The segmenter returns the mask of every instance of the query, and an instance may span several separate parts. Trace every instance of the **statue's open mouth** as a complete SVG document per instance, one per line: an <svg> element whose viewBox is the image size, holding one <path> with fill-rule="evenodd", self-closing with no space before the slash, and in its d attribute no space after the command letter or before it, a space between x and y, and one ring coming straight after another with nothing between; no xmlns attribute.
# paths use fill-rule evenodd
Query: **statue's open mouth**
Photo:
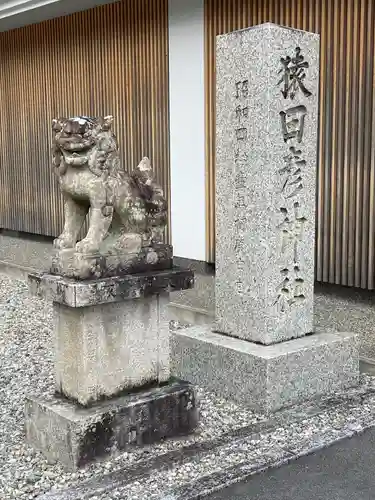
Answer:
<svg viewBox="0 0 375 500"><path fill-rule="evenodd" d="M85 140L81 138L74 137L70 137L66 138L61 137L58 139L58 143L61 148L62 149L69 152L80 152L88 149L92 147L93 143L93 142L89 140Z"/></svg>
<svg viewBox="0 0 375 500"><path fill-rule="evenodd" d="M70 151L69 152L63 151L65 163L72 166L81 166L85 165L88 161L88 157L87 156L83 154L79 154L78 152L74 152Z"/></svg>

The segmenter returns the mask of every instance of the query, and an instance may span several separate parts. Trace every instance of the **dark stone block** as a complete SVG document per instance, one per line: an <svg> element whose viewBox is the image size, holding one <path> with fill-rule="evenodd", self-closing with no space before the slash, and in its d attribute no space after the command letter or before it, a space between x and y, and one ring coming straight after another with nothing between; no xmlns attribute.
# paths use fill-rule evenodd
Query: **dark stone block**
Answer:
<svg viewBox="0 0 375 500"><path fill-rule="evenodd" d="M52 301L72 307L82 307L142 298L157 294L193 288L194 284L194 274L191 270L175 267L160 271L152 271L144 273L81 281L70 278L48 274L29 274L29 285L31 293L45 297Z"/></svg>
<svg viewBox="0 0 375 500"><path fill-rule="evenodd" d="M73 249L60 250L55 252L52 257L51 274L82 280L105 278L117 276L123 276L136 273L153 272L172 268L173 264L173 249L171 245L161 244L142 248L140 252L136 253L132 253L88 254L82 254Z"/></svg>
<svg viewBox="0 0 375 500"><path fill-rule="evenodd" d="M88 408L83 408L63 398L55 397L50 399L28 398L26 402L26 434L28 442L35 448L41 450L50 462L60 461L68 469L79 468L94 460L129 449L130 447L148 445L170 437L184 435L193 432L198 423L198 404L194 387L190 383L177 381L161 387L126 395L109 400Z"/></svg>

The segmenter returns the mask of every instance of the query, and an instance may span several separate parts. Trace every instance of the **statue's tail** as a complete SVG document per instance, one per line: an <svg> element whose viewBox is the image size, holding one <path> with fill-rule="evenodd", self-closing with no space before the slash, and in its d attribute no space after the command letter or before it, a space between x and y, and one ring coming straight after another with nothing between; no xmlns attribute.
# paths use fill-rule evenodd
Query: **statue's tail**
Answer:
<svg viewBox="0 0 375 500"><path fill-rule="evenodd" d="M166 225L168 217L168 205L166 200L164 197L163 189L155 182L152 167L149 158L144 157L135 169L130 173L131 182L145 202L148 212L151 226L159 226L163 227Z"/></svg>
<svg viewBox="0 0 375 500"><path fill-rule="evenodd" d="M144 157L135 169L130 173L130 177L134 185L139 192L140 196L144 199L148 201L153 199L156 193L163 195L161 188L154 182L154 178L153 171L149 158Z"/></svg>

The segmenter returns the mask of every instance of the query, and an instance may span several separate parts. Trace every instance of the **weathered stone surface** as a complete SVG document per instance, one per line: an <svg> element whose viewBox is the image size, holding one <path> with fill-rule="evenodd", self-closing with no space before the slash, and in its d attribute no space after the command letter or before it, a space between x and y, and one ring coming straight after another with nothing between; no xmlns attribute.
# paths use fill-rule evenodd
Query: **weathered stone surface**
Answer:
<svg viewBox="0 0 375 500"><path fill-rule="evenodd" d="M146 248L151 249L161 241L168 217L167 202L159 185L155 182L149 158L144 158L132 172L127 172L120 163L117 140L111 129L113 116L95 118L81 117L61 118L53 121L53 162L64 198L64 212L65 220L63 232L55 241L54 245L58 250L71 249L82 254L82 259L76 255L67 275L82 278L109 276L107 266L116 267L114 274L144 271L150 269L154 263L155 269L161 269L154 257L148 262L144 269L123 264L128 261L133 260ZM66 270L65 255L55 259L52 268L56 272L63 274ZM77 243L79 233L88 213L90 214L88 231L84 239ZM119 263L107 259L109 255L121 256ZM100 261L97 255L104 255L106 262ZM129 254L129 258L125 259L125 254ZM94 255L96 259L87 259Z"/></svg>
<svg viewBox="0 0 375 500"><path fill-rule="evenodd" d="M270 24L266 24L220 36L217 42L217 94L216 208L216 331L267 345L304 335L313 331L313 308L315 209L319 67L319 35Z"/></svg>
<svg viewBox="0 0 375 500"><path fill-rule="evenodd" d="M257 411L269 413L290 405L323 395L328 395L342 389L357 385L359 380L359 367L357 337L352 333L319 333L270 346L266 346L212 332L208 327L198 326L175 331L171 340L171 352L172 374L198 384L221 396L246 405Z"/></svg>
<svg viewBox="0 0 375 500"><path fill-rule="evenodd" d="M162 190L154 180L150 161L145 157L130 174L121 167L116 138L111 130L113 118L109 116L104 118L81 117L53 120L54 139L53 160L65 201L65 221L63 233L54 241L55 249L50 274L29 274L30 292L53 301L54 317L55 371L56 401L28 400L26 405L27 437L32 445L43 450L49 459L58 460L73 468L116 450L121 450L132 444L147 443L194 429L198 419L193 388L188 384L169 384L167 388L144 392L146 387L166 384L170 378L170 337L167 313L170 292L194 287L194 272L173 267L172 246L161 243L168 216L167 204ZM85 238L77 243L78 235L89 213L89 228ZM143 391L138 397L134 391ZM130 395L120 398L126 391Z"/></svg>
<svg viewBox="0 0 375 500"><path fill-rule="evenodd" d="M26 440L35 448L41 450L50 462L60 461L67 469L75 469L97 459L126 450L130 447L146 445L157 442L166 438L186 434L194 430L198 423L198 403L194 387L186 382L171 382L165 386L127 395L103 402L91 408L81 408L63 398L52 398L41 399L29 397L26 402Z"/></svg>
<svg viewBox="0 0 375 500"><path fill-rule="evenodd" d="M170 357L168 312L169 294L162 294L137 300L112 303L80 308L72 308L54 302L55 377L56 391L84 406L105 398L115 396L125 390L127 391L153 383L165 383L170 377L169 357Z"/></svg>
<svg viewBox="0 0 375 500"><path fill-rule="evenodd" d="M127 274L169 269L173 267L173 250L171 245L158 244L150 247L142 247L139 252L133 253L129 253L89 254L78 252L74 249L61 250L55 251L52 257L51 273L82 280L87 279L93 279L127 275Z"/></svg>
<svg viewBox="0 0 375 500"><path fill-rule="evenodd" d="M158 271L92 280L82 281L49 274L29 274L29 288L31 293L39 296L43 296L51 301L72 307L84 307L127 300L141 299L152 295L193 288L194 284L194 274L191 270L175 268L162 271Z"/></svg>

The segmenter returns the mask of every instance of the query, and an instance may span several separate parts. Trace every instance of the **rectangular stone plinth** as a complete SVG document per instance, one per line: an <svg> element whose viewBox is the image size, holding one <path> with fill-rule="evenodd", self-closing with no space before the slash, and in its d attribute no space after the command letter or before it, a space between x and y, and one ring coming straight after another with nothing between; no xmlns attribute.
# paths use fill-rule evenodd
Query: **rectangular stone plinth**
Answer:
<svg viewBox="0 0 375 500"><path fill-rule="evenodd" d="M172 360L172 374L184 378L224 397L246 405L257 411L269 413L285 407L356 385L359 379L358 349L356 336L349 333L331 334L319 333L271 346L265 346L211 332L208 327L199 326L179 330L173 333L171 342Z"/></svg>
<svg viewBox="0 0 375 500"><path fill-rule="evenodd" d="M269 24L257 26L217 37L216 147L216 331L267 345L305 335L313 331L313 309L315 209L319 71L319 35Z"/></svg>
<svg viewBox="0 0 375 500"><path fill-rule="evenodd" d="M54 398L45 399L29 397L26 402L26 437L29 444L35 448L41 450L49 462L59 462L69 469L75 469L95 460L126 450L130 447L152 444L166 438L191 433L198 424L198 405L194 386L184 382L174 382L163 387L124 396L102 403L88 409L81 408L64 399Z"/></svg>
<svg viewBox="0 0 375 500"><path fill-rule="evenodd" d="M81 404L86 406L104 398L115 396L124 391L144 386L151 383L162 383L170 378L169 358L170 354L168 314L169 292L192 287L194 282L192 271L173 268L169 270L94 280L79 281L69 278L47 274L37 275L29 275L29 282L32 293L45 297L53 301L54 318L55 368L56 391Z"/></svg>
<svg viewBox="0 0 375 500"><path fill-rule="evenodd" d="M95 254L85 254L78 252L74 249L57 250L52 257L51 273L82 280L87 279L96 279L117 276L122 276L126 274L139 273L169 269L173 266L173 250L172 245L160 244L155 246L141 248L139 252L133 253L115 253L105 254L101 253Z"/></svg>
<svg viewBox="0 0 375 500"><path fill-rule="evenodd" d="M29 274L29 289L32 294L44 297L54 302L76 308L143 298L157 294L193 288L194 284L194 274L191 270L174 267L168 270L151 272L91 280L81 281L61 276L49 274Z"/></svg>
<svg viewBox="0 0 375 500"><path fill-rule="evenodd" d="M168 310L169 297L167 293L150 297L121 302L95 305L89 307L73 308L54 302L55 377L56 391L84 405L88 405L98 400L116 395L122 391L139 387L155 382L162 383L167 381L170 376L169 355L170 357Z"/></svg>

